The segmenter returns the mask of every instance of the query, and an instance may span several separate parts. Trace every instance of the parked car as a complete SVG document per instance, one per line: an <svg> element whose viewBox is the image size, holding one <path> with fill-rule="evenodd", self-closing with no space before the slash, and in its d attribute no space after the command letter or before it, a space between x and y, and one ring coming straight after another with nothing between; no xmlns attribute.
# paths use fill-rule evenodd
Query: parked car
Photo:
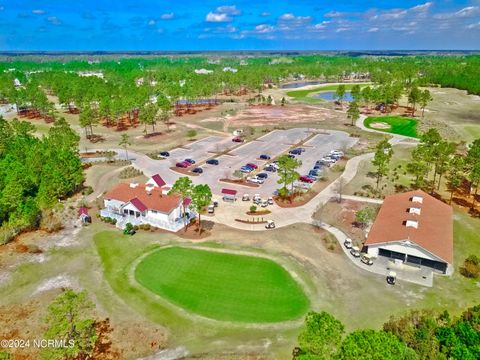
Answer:
<svg viewBox="0 0 480 360"><path fill-rule="evenodd" d="M213 205L214 207L218 207L219 204L218 201L213 201Z"/></svg>
<svg viewBox="0 0 480 360"><path fill-rule="evenodd" d="M254 169L248 166L242 166L240 169L241 172L245 173L249 173L253 171Z"/></svg>
<svg viewBox="0 0 480 360"><path fill-rule="evenodd" d="M265 226L266 229L273 229L275 228L275 224L273 220L268 220L266 225Z"/></svg>
<svg viewBox="0 0 480 360"><path fill-rule="evenodd" d="M251 163L248 163L245 165L253 169L257 169L259 167L255 164Z"/></svg>
<svg viewBox="0 0 480 360"><path fill-rule="evenodd" d="M288 154L287 156L293 159L297 158L295 156L295 155L292 154Z"/></svg>
<svg viewBox="0 0 480 360"><path fill-rule="evenodd" d="M313 169L311 170L310 170L308 174L309 176L313 176L317 177L319 176L318 171L319 170Z"/></svg>
<svg viewBox="0 0 480 360"><path fill-rule="evenodd" d="M346 238L344 242L344 244L345 248L350 249L352 248L353 244L352 240L350 238Z"/></svg>
<svg viewBox="0 0 480 360"><path fill-rule="evenodd" d="M329 165L335 163L336 161L336 160L329 157L325 157L320 160L322 161Z"/></svg>
<svg viewBox="0 0 480 360"><path fill-rule="evenodd" d="M210 159L206 161L207 164L214 165L219 165L219 161L216 159Z"/></svg>
<svg viewBox="0 0 480 360"><path fill-rule="evenodd" d="M299 181L306 183L313 183L313 180L309 178L306 176L300 176L299 179Z"/></svg>
<svg viewBox="0 0 480 360"><path fill-rule="evenodd" d="M356 246L352 246L352 248L350 250L351 255L355 257L360 257L360 251L359 247Z"/></svg>
<svg viewBox="0 0 480 360"><path fill-rule="evenodd" d="M267 166L263 169L266 171L272 172L276 172L277 170L274 166L270 165Z"/></svg>
<svg viewBox="0 0 480 360"><path fill-rule="evenodd" d="M320 165L315 165L313 168L313 170L318 171L322 170L322 167L324 166Z"/></svg>
<svg viewBox="0 0 480 360"><path fill-rule="evenodd" d="M268 205L268 200L265 200L265 199L261 201L261 207L267 207Z"/></svg>
<svg viewBox="0 0 480 360"><path fill-rule="evenodd" d="M187 162L181 161L183 162L178 162L176 163L176 167L181 168L188 168L191 164Z"/></svg>
<svg viewBox="0 0 480 360"><path fill-rule="evenodd" d="M261 173L257 174L257 177L260 178L264 179L268 178L268 174L266 173Z"/></svg>
<svg viewBox="0 0 480 360"><path fill-rule="evenodd" d="M344 152L342 151L336 150L332 150L331 152L330 150L330 155L338 155L342 157L344 156Z"/></svg>
<svg viewBox="0 0 480 360"><path fill-rule="evenodd" d="M300 148L302 147L296 149L299 150L301 152L305 152L306 151L305 148Z"/></svg>
<svg viewBox="0 0 480 360"><path fill-rule="evenodd" d="M249 201L250 199L250 198L249 194L244 194L242 197L242 201Z"/></svg>
<svg viewBox="0 0 480 360"><path fill-rule="evenodd" d="M169 157L170 155L168 151L161 151L159 155L163 157Z"/></svg>
<svg viewBox="0 0 480 360"><path fill-rule="evenodd" d="M215 212L215 208L214 205L209 205L208 208L208 212L209 214L213 214Z"/></svg>
<svg viewBox="0 0 480 360"><path fill-rule="evenodd" d="M274 203L273 198L271 197L269 197L268 200L267 199L269 205L273 205Z"/></svg>
<svg viewBox="0 0 480 360"><path fill-rule="evenodd" d="M203 169L199 167L195 168L191 171L194 173L200 174L203 173Z"/></svg>
<svg viewBox="0 0 480 360"><path fill-rule="evenodd" d="M304 176L306 176L306 177L310 179L314 182L317 181L317 177L309 174Z"/></svg>
<svg viewBox="0 0 480 360"><path fill-rule="evenodd" d="M191 164L195 164L195 160L191 159L192 158L188 158L183 161L187 162Z"/></svg>
<svg viewBox="0 0 480 360"><path fill-rule="evenodd" d="M327 162L322 160L317 160L315 164L315 166L323 166L327 165Z"/></svg>
<svg viewBox="0 0 480 360"><path fill-rule="evenodd" d="M264 179L256 177L257 176L252 176L254 177L247 177L247 181L253 183L263 184L264 183Z"/></svg>
<svg viewBox="0 0 480 360"><path fill-rule="evenodd" d="M269 155L263 154L258 157L263 160L269 160L271 157Z"/></svg>
<svg viewBox="0 0 480 360"><path fill-rule="evenodd" d="M239 137L238 137L234 137L232 140L232 142L235 142L240 143L245 141L241 138Z"/></svg>
<svg viewBox="0 0 480 360"><path fill-rule="evenodd" d="M270 165L276 169L277 171L279 168L278 163L279 162L275 161L270 164Z"/></svg>
<svg viewBox="0 0 480 360"><path fill-rule="evenodd" d="M302 153L302 151L298 149L292 149L294 150L290 150L289 153L289 154L296 155L301 155Z"/></svg>
<svg viewBox="0 0 480 360"><path fill-rule="evenodd" d="M361 262L367 265L373 265L373 261L371 256L369 254L363 253L365 254L361 254Z"/></svg>

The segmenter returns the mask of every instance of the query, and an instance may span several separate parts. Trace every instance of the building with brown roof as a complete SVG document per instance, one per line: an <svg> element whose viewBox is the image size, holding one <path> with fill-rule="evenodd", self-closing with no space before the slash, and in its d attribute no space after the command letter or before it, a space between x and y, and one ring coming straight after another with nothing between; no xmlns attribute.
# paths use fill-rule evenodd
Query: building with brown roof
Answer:
<svg viewBox="0 0 480 360"><path fill-rule="evenodd" d="M382 256L395 259L412 265L429 267L443 273L448 273L452 270L453 256L453 212L450 206L420 190L387 196L369 233L365 244L368 254L375 257Z"/></svg>
<svg viewBox="0 0 480 360"><path fill-rule="evenodd" d="M180 197L173 195L166 195L161 186L154 186L148 183L144 185L133 183L121 183L104 195L104 209L101 210L101 216L116 219L116 226L123 229L128 222L134 225L147 224L156 227L172 231L177 231L184 227L188 220L196 215L188 206L191 202L187 198L183 203Z"/></svg>

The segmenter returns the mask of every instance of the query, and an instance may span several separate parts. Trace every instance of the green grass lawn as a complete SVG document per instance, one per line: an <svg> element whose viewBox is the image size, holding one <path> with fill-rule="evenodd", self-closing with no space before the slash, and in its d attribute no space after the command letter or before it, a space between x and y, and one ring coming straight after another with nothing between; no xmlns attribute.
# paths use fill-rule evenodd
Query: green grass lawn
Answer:
<svg viewBox="0 0 480 360"><path fill-rule="evenodd" d="M309 306L309 302L303 291L286 270L271 260L263 258L176 247L172 247L153 252L140 262L135 271L135 276L138 282L153 292L179 306L203 316L219 320L245 322L278 322L298 318L306 312Z"/></svg>
<svg viewBox="0 0 480 360"><path fill-rule="evenodd" d="M418 123L416 119L398 116L378 116L374 117L369 117L365 119L364 124L366 127L372 129L389 133L397 134L415 138L419 137L418 136L417 131L417 127ZM390 129L380 129L371 127L371 124L377 122L386 123L390 125Z"/></svg>

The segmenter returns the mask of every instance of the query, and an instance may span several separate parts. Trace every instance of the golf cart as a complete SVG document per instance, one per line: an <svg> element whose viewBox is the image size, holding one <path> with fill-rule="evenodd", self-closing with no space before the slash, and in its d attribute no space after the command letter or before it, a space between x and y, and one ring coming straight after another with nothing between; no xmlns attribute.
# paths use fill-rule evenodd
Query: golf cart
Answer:
<svg viewBox="0 0 480 360"><path fill-rule="evenodd" d="M351 249L353 245L352 240L350 238L346 238L344 242L344 245L346 249Z"/></svg>
<svg viewBox="0 0 480 360"><path fill-rule="evenodd" d="M273 220L268 220L266 225L265 226L266 229L273 229L275 228L275 224Z"/></svg>
<svg viewBox="0 0 480 360"><path fill-rule="evenodd" d="M373 261L371 256L369 254L365 253L364 253L362 254L361 255L361 262L367 265L373 265Z"/></svg>
<svg viewBox="0 0 480 360"><path fill-rule="evenodd" d="M250 198L249 194L244 194L242 197L242 201L249 201L250 199Z"/></svg>
<svg viewBox="0 0 480 360"><path fill-rule="evenodd" d="M127 223L124 228L123 233L125 235L134 235L136 232L133 225L131 223Z"/></svg>
<svg viewBox="0 0 480 360"><path fill-rule="evenodd" d="M208 206L208 213L210 214L214 214L215 210L215 206L212 204Z"/></svg>
<svg viewBox="0 0 480 360"><path fill-rule="evenodd" d="M389 271L386 278L387 283L391 285L395 285L396 281L396 273L393 271Z"/></svg>
<svg viewBox="0 0 480 360"><path fill-rule="evenodd" d="M351 250L350 251L351 255L355 257L360 257L360 251L359 247L355 246L352 246Z"/></svg>

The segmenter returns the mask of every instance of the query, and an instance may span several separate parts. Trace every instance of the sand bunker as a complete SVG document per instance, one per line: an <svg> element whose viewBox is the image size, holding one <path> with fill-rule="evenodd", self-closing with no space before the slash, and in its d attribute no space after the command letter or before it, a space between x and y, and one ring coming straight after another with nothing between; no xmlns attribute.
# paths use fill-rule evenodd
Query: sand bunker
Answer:
<svg viewBox="0 0 480 360"><path fill-rule="evenodd" d="M390 125L384 122L375 122L370 124L370 127L376 129L390 129L391 127Z"/></svg>

